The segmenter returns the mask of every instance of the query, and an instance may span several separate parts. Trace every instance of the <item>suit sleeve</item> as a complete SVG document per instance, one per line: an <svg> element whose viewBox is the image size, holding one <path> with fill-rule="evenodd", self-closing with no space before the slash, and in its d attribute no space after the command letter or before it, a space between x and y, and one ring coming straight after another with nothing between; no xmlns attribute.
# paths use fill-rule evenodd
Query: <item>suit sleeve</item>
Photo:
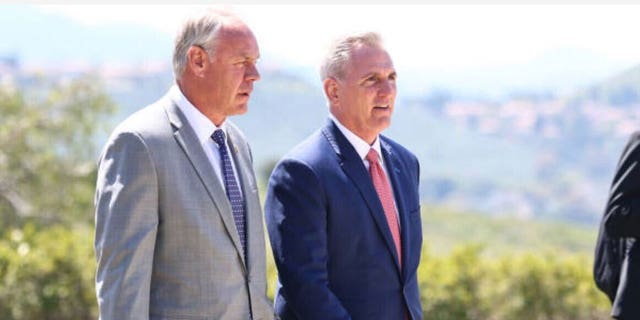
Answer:
<svg viewBox="0 0 640 320"><path fill-rule="evenodd" d="M605 211L604 222L607 233L612 237L640 237L640 133L635 133L628 142L622 154L618 164L611 188L607 205Z"/></svg>
<svg viewBox="0 0 640 320"><path fill-rule="evenodd" d="M107 144L99 163L95 201L96 207L96 221L95 246L97 261L96 288L98 299L100 319L149 319L149 305L150 285L154 250L158 221L158 183L154 165L144 141L137 134L125 133L118 135Z"/></svg>
<svg viewBox="0 0 640 320"><path fill-rule="evenodd" d="M325 192L317 175L309 166L295 160L287 160L280 163L275 169L270 179L265 204L266 221L284 297L289 311L293 312L298 319L313 320L351 319L349 315L331 289L328 279L327 208Z"/></svg>

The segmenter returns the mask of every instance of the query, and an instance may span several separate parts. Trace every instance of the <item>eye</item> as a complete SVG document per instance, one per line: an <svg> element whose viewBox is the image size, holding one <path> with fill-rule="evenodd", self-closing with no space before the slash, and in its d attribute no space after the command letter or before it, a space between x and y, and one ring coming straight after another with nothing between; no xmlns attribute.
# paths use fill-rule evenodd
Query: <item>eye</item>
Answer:
<svg viewBox="0 0 640 320"><path fill-rule="evenodd" d="M395 81L397 78L397 74L395 73L393 73L389 75L388 79L392 81Z"/></svg>
<svg viewBox="0 0 640 320"><path fill-rule="evenodd" d="M256 66L258 61L257 59L246 59L244 60L238 61L233 65L240 67Z"/></svg>
<svg viewBox="0 0 640 320"><path fill-rule="evenodd" d="M376 76L375 75L371 75L371 76L366 77L364 81L364 83L368 84L372 84L376 82L378 80Z"/></svg>

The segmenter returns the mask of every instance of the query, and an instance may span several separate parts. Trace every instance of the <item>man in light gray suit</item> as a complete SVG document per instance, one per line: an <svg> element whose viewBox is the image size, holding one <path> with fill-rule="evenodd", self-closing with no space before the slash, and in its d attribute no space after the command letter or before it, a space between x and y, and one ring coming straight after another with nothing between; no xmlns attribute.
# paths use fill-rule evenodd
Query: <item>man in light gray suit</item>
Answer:
<svg viewBox="0 0 640 320"><path fill-rule="evenodd" d="M262 216L249 146L240 130L227 120L227 116L245 113L254 82L260 77L256 67L259 51L256 39L246 24L231 14L219 11L209 11L187 20L177 35L173 60L176 83L163 98L133 114L115 129L104 148L100 159L97 179L95 248L97 257L96 287L101 319L243 319L273 319L273 311L266 296L265 251Z"/></svg>

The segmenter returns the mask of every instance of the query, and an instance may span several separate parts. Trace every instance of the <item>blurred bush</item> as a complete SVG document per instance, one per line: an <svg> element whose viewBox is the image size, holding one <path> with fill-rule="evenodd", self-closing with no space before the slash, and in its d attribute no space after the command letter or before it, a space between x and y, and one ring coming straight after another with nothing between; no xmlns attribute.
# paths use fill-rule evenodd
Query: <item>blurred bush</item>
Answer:
<svg viewBox="0 0 640 320"><path fill-rule="evenodd" d="M475 245L463 245L455 248L448 256L431 256L428 250L424 250L418 276L425 319L436 320L509 320L513 319L524 320L582 320L609 319L610 304L605 295L598 291L593 282L590 259L585 254L561 254L551 251L539 254L525 252L502 255L497 257L482 255L483 247Z"/></svg>
<svg viewBox="0 0 640 320"><path fill-rule="evenodd" d="M95 260L93 250L93 232L91 228L78 228L71 229L60 226L41 229L36 228L30 223L21 228L12 228L4 231L0 238L0 315L3 320L27 319L97 319L97 306L94 287Z"/></svg>
<svg viewBox="0 0 640 320"><path fill-rule="evenodd" d="M95 164L97 156L96 134L106 129L107 120L116 108L104 91L101 80L94 75L79 75L72 78L55 79L40 77L17 79L16 83L25 83L24 87L0 85L0 319L96 319L97 311L94 284L95 257L93 251L93 195L95 188Z"/></svg>
<svg viewBox="0 0 640 320"><path fill-rule="evenodd" d="M56 224L91 223L93 219L93 192L95 188L95 163L98 155L94 136L104 130L109 116L115 110L115 106L103 90L100 79L92 75L83 75L71 80L33 79L26 90L0 86L0 230L20 225L28 221L38 224Z"/></svg>
<svg viewBox="0 0 640 320"><path fill-rule="evenodd" d="M608 315L610 306L605 296L595 289L590 271L590 263L584 255L560 256L551 252L541 255L526 253L511 254L497 257L486 257L482 255L482 248L475 245L457 246L449 255L431 256L425 249L418 273L425 319L436 320L532 320L553 319L572 320L609 319ZM92 244L93 232L91 228L65 228L59 226L38 230L31 225L27 225L21 229L14 228L3 233L0 242L0 314L5 320L23 319L96 319L97 311L94 284L95 261ZM269 295L272 299L277 275L270 255L268 265Z"/></svg>
<svg viewBox="0 0 640 320"><path fill-rule="evenodd" d="M95 185L95 160L97 153L94 138L114 108L96 77L88 76L65 82L42 82L25 92L11 88L0 88L0 320L93 319L97 317L94 277L96 263L93 250L93 196ZM466 245L447 249L445 254L436 255L425 248L419 270L419 278L425 319L440 320L525 320L552 319L573 320L608 319L609 304L605 296L596 290L591 277L591 261L585 254L548 251L540 255L521 251L507 254L486 255L482 246ZM425 220L425 244L433 243L433 235L428 226L455 226L451 231L467 233L468 241L477 241L478 233L466 231L479 228L477 223L465 229L450 220L451 214L443 214L440 220ZM272 258L269 254L267 268L269 285L268 294L272 299L275 287L276 273ZM496 235L495 230L511 231L510 225L491 226L489 235ZM548 225L533 230L536 239ZM267 165L262 171L271 171Z"/></svg>

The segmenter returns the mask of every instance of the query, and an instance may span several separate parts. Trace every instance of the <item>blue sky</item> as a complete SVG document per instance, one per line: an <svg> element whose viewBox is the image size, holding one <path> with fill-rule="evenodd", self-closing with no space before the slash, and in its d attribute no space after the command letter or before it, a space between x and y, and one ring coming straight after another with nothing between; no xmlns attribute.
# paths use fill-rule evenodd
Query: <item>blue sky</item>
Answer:
<svg viewBox="0 0 640 320"><path fill-rule="evenodd" d="M640 6L635 5L363 5L226 5L242 16L254 28L264 50L300 64L310 64L316 62L325 44L338 34L348 31L375 30L382 33L397 59L418 67L431 68L458 68L483 67L525 62L556 47L569 47L589 50L621 63L634 63L640 60L640 42L636 39L640 24ZM172 35L181 19L192 10L196 10L202 6L167 5L46 5L41 8L63 14L88 25L122 22L136 23L152 27Z"/></svg>
<svg viewBox="0 0 640 320"><path fill-rule="evenodd" d="M640 64L640 42L636 39L640 24L640 6L634 5L461 5L380 5L353 4L349 5L226 5L251 25L259 41L264 65L282 62L287 63L285 68L315 70L326 45L335 37L345 32L371 30L381 32L404 84L420 82L419 88L454 88L466 92L498 95L509 91L525 89L571 92L577 88L602 80L624 70ZM199 5L68 5L37 5L38 9L61 16L87 27L110 27L128 25L144 26L163 37L171 39L181 20L190 12L202 9ZM141 47L137 52L142 53L151 39L128 40ZM168 63L170 48L166 49L166 57L161 59Z"/></svg>

